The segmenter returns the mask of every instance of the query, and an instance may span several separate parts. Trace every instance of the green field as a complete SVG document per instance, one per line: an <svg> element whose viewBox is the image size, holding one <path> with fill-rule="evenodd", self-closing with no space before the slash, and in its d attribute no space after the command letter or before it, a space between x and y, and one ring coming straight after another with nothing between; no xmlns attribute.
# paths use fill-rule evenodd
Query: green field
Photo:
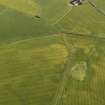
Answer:
<svg viewBox="0 0 105 105"><path fill-rule="evenodd" d="M105 105L105 50L105 2L101 0L94 0L84 1L82 5L78 6L72 6L68 5L69 0L51 0L53 1L45 0L1 0L0 3L0 65L0 105Z"/></svg>

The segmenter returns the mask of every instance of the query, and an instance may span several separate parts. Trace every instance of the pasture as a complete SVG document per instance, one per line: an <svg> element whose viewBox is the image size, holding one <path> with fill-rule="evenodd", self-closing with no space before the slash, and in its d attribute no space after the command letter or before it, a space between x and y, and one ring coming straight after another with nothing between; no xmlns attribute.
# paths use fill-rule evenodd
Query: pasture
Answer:
<svg viewBox="0 0 105 105"><path fill-rule="evenodd" d="M85 1L82 5L78 6L70 6L68 0L51 0L53 1L45 0L1 0L0 3L0 105L105 105L105 63L104 65L105 59L105 18L104 14L105 8L104 6L105 2L101 0L93 0Z"/></svg>

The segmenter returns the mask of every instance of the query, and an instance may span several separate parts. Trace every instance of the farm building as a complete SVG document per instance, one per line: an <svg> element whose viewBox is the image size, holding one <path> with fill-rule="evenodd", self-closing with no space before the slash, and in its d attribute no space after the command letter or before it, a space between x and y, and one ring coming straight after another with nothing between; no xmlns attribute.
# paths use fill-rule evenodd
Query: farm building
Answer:
<svg viewBox="0 0 105 105"><path fill-rule="evenodd" d="M77 6L82 4L81 0L71 0L70 3L71 4Z"/></svg>

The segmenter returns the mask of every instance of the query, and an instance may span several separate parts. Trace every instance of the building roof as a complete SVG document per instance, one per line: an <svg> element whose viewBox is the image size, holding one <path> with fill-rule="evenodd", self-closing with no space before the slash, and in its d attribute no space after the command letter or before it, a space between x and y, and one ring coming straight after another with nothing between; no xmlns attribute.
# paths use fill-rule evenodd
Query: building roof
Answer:
<svg viewBox="0 0 105 105"><path fill-rule="evenodd" d="M81 0L71 0L70 3L71 4L76 6L81 4Z"/></svg>

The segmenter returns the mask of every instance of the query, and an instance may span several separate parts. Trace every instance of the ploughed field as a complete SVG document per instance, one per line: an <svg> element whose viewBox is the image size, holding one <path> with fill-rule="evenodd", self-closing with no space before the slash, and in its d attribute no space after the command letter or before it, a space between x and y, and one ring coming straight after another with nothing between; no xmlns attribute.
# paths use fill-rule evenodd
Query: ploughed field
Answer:
<svg viewBox="0 0 105 105"><path fill-rule="evenodd" d="M105 63L104 65L105 59L105 2L101 0L95 0L83 1L82 5L76 6L71 6L68 0L51 0L53 1L45 0L1 0L0 3L0 105L105 105Z"/></svg>

